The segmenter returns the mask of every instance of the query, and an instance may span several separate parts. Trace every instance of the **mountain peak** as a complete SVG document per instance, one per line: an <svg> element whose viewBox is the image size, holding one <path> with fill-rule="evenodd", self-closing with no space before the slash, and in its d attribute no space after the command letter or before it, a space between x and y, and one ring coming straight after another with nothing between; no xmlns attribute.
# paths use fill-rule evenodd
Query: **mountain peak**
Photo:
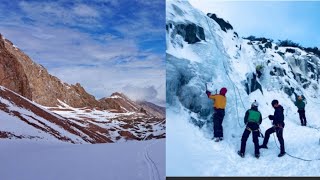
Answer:
<svg viewBox="0 0 320 180"><path fill-rule="evenodd" d="M113 98L122 98L120 97L124 98L127 98L123 93L119 92L116 92L112 93L110 97Z"/></svg>

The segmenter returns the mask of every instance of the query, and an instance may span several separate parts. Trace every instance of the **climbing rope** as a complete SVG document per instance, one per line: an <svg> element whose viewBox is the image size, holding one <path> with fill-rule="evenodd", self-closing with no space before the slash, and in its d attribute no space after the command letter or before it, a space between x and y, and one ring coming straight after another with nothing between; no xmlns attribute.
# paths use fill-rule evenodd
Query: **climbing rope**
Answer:
<svg viewBox="0 0 320 180"><path fill-rule="evenodd" d="M308 162L312 161L315 161L320 160L320 158L316 159L306 159L292 155L287 152L286 153L287 155L293 158L298 159L304 161L310 161ZM279 150L280 150L280 148L277 143L276 140L274 133L273 134L274 140L276 145Z"/></svg>
<svg viewBox="0 0 320 180"><path fill-rule="evenodd" d="M243 108L246 109L241 97L239 90L235 85L235 84L230 77L228 73L227 69L225 65L225 63L223 60L223 66L228 78L232 85L234 89L234 91L236 98L236 108L238 120L238 123L241 128L242 128L246 125L241 126L239 119L239 117L237 105L238 104L237 100L237 92L239 95ZM292 155L287 152L286 153L287 155L293 158L298 159L304 161L315 161L320 160L320 158L318 159L306 159ZM207 18L206 16L206 21L209 28L210 34L211 32L212 37L214 37L208 22ZM273 133L274 140L277 147L280 151L280 148L277 143L276 140L275 136ZM218 49L222 50L221 49L215 44L217 48ZM266 119L268 117L266 117L262 119ZM236 88L237 90L237 91L236 93ZM311 101L313 102L312 99ZM319 104L320 104L320 103L316 103ZM314 129L316 129L315 127ZM317 130L319 130L318 128Z"/></svg>
<svg viewBox="0 0 320 180"><path fill-rule="evenodd" d="M245 124L242 126L239 119L238 106L237 94L235 89L236 89L234 84L227 72L226 69L225 64L224 66L225 70L230 81L234 89L236 104L236 108L238 123L241 128L245 127ZM224 65L224 62L223 63Z"/></svg>
<svg viewBox="0 0 320 180"><path fill-rule="evenodd" d="M233 85L234 95L235 93L236 106L235 108L237 113L237 117L238 123L241 128L245 127L245 123L244 125L241 125L240 120L238 109L238 105L237 94L236 90L237 88L232 80L229 75L224 61L222 61L224 69L230 82L231 82L232 87ZM207 17L205 18L210 32L212 37L214 37L214 36L209 25L209 23L207 19L209 17ZM240 95L240 99L242 103L244 110L245 108L244 104L243 102L241 98L241 97ZM215 43L217 49L221 50L222 51L224 51L219 48ZM226 54L225 52L224 54ZM239 90L238 91L239 93Z"/></svg>

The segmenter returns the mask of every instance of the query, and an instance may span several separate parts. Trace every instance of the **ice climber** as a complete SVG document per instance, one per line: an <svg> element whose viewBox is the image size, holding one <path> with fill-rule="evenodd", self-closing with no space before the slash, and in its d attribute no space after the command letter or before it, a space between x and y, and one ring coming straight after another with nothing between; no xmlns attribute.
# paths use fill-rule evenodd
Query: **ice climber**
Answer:
<svg viewBox="0 0 320 180"><path fill-rule="evenodd" d="M206 91L207 97L215 101L213 105L214 109L213 119L214 125L214 140L217 142L223 140L223 129L222 125L223 119L225 115L226 99L227 88L224 87L220 89L220 93L218 94L211 95L211 92L207 90Z"/></svg>
<svg viewBox="0 0 320 180"><path fill-rule="evenodd" d="M306 126L307 123L305 113L305 97L301 95L301 96L296 97L296 100L295 105L297 106L298 110L297 112L299 113L299 117L301 122L301 126Z"/></svg>
<svg viewBox="0 0 320 180"><path fill-rule="evenodd" d="M267 145L269 138L272 133L276 132L276 134L280 144L280 153L277 157L281 157L285 155L286 154L285 152L283 134L283 130L285 125L284 120L284 113L283 115L284 110L282 106L279 104L278 100L273 100L272 103L271 103L275 110L274 115L269 115L269 119L272 120L273 120L273 126L267 130L266 130L264 139L263 144L259 147L267 149Z"/></svg>
<svg viewBox="0 0 320 180"><path fill-rule="evenodd" d="M238 155L242 157L244 157L245 153L247 139L252 131L252 137L254 145L254 147L255 157L258 158L260 157L259 146L259 142L258 138L260 133L259 128L260 123L261 125L262 120L262 116L260 112L258 110L258 102L254 101L251 106L251 109L247 110L244 118L244 122L246 125L246 127L243 133L241 140L241 147L239 152L238 150Z"/></svg>

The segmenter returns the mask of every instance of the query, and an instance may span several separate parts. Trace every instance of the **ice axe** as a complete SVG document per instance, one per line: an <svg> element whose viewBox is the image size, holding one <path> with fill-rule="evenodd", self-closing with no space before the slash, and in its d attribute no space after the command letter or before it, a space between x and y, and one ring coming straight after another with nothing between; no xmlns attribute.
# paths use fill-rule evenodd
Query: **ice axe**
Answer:
<svg viewBox="0 0 320 180"><path fill-rule="evenodd" d="M207 86L208 82L205 83L206 91L208 91L208 90ZM215 94L217 94L217 89L215 89Z"/></svg>

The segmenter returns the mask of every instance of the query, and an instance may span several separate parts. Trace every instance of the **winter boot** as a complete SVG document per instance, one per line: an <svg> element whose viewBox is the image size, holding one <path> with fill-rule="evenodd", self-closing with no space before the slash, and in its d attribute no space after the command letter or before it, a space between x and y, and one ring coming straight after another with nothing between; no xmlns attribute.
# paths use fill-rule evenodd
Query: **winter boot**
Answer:
<svg viewBox="0 0 320 180"><path fill-rule="evenodd" d="M219 141L222 141L223 139L223 137L219 137Z"/></svg>
<svg viewBox="0 0 320 180"><path fill-rule="evenodd" d="M260 156L260 154L255 154L255 156L258 160Z"/></svg>
<svg viewBox="0 0 320 180"><path fill-rule="evenodd" d="M260 150L261 148L268 149L267 145L262 144L262 145L259 146Z"/></svg>
<svg viewBox="0 0 320 180"><path fill-rule="evenodd" d="M240 157L244 158L244 153L241 153L239 150L237 153Z"/></svg>
<svg viewBox="0 0 320 180"><path fill-rule="evenodd" d="M285 155L286 153L287 152L282 152L277 156L280 157L281 157Z"/></svg>
<svg viewBox="0 0 320 180"><path fill-rule="evenodd" d="M216 137L212 139L216 142L219 142L219 138L217 137Z"/></svg>

